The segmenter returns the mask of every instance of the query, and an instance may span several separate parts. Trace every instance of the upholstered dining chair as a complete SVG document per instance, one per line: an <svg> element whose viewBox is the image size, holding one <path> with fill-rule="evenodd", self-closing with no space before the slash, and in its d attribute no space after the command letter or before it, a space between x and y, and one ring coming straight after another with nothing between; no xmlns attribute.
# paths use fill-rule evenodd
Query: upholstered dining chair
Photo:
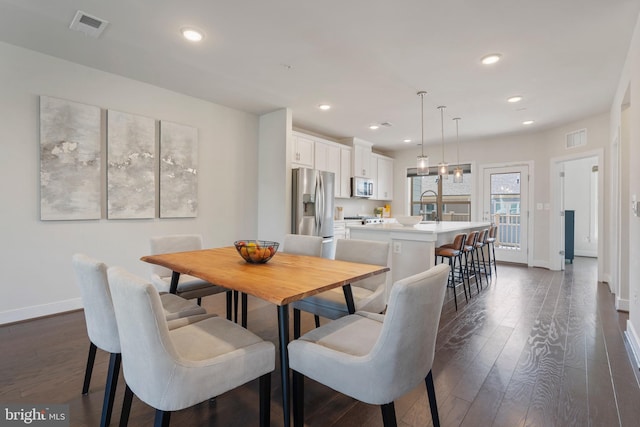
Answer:
<svg viewBox="0 0 640 427"><path fill-rule="evenodd" d="M396 426L394 401L425 380L431 411L433 426L439 426L436 398L431 369L434 360L436 339L449 271L448 266L441 264L426 271L395 282L391 290L386 315L359 312L328 323L309 332L288 345L289 362L293 373L293 397L294 427L303 426L304 377L308 377L339 392L366 403L381 406L384 426Z"/></svg>
<svg viewBox="0 0 640 427"><path fill-rule="evenodd" d="M346 304L343 288L336 288L292 303L294 316L294 338L300 337L300 312L304 311L319 316L334 320L349 314ZM339 239L336 244L335 260L347 261L384 266L388 266L389 260L389 243L385 242L350 239ZM386 288L387 272L351 283L351 287L356 311L366 311L374 313L381 313L386 308ZM316 327L319 326L319 318L316 316Z"/></svg>
<svg viewBox="0 0 640 427"><path fill-rule="evenodd" d="M265 341L242 327L223 318L214 317L170 331L163 315L160 297L155 287L120 268L114 267L107 270L121 346L124 377L127 385L120 424L127 424L133 394L156 410L155 426L168 426L171 412L183 409L217 396L257 378L260 384L260 426L268 426L270 415L270 374L275 368L275 348L273 343Z"/></svg>
<svg viewBox="0 0 640 427"><path fill-rule="evenodd" d="M80 288L84 309L84 313L90 345L82 391L82 395L88 394L97 348L110 353L110 358L101 419L101 426L109 425L121 361L120 346L116 321L107 278L107 265L84 254L73 254L72 263L76 279ZM161 298L162 308L164 317L170 321L170 327L175 328L210 317L203 308L192 302L171 294L163 294Z"/></svg>
<svg viewBox="0 0 640 427"><path fill-rule="evenodd" d="M202 297L226 292L226 300L227 319L231 320L232 292L224 288L189 275L181 274L179 280L176 294L184 298L189 299L197 298L198 304L200 305ZM167 253L199 250L203 248L202 236L196 234L178 234L174 235L156 236L150 238L150 247L152 255ZM151 281L156 288L161 292L169 292L173 272L166 268L155 264L151 264ZM237 309L236 311L236 321L237 319Z"/></svg>

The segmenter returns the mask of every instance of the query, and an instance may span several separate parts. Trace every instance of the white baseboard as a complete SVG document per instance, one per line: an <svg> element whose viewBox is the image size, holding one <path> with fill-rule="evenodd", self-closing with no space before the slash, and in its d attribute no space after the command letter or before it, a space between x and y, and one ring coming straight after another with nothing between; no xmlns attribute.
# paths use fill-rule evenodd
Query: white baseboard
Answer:
<svg viewBox="0 0 640 427"><path fill-rule="evenodd" d="M575 256L586 257L597 258L597 251L583 250L575 250Z"/></svg>
<svg viewBox="0 0 640 427"><path fill-rule="evenodd" d="M539 267L541 268L550 269L550 265L548 261L544 260L533 260L531 266L532 267Z"/></svg>
<svg viewBox="0 0 640 427"><path fill-rule="evenodd" d="M627 319L627 328L624 333L630 345L632 353L634 359L636 364L636 368L640 369L640 340L634 328L632 323Z"/></svg>
<svg viewBox="0 0 640 427"><path fill-rule="evenodd" d="M0 312L0 325L10 323L26 320L59 313L83 308L81 297L42 305L26 307L18 309Z"/></svg>
<svg viewBox="0 0 640 427"><path fill-rule="evenodd" d="M616 297L615 302L616 310L620 311L629 312L630 303L628 299L624 299Z"/></svg>

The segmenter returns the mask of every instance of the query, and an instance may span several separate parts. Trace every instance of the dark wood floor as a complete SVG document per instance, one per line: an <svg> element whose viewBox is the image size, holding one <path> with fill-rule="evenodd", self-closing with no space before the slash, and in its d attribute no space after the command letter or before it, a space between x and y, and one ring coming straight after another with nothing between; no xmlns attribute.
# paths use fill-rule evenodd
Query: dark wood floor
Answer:
<svg viewBox="0 0 640 427"><path fill-rule="evenodd" d="M632 367L623 336L627 315L615 312L613 299L606 284L596 283L596 260L578 258L564 273L511 265L498 265L499 277L466 304L463 297L458 312L454 311L451 291L444 306L433 369L441 421L444 426L635 426L640 425L640 390L637 373ZM80 395L88 345L82 312L74 312L0 328L0 403L65 403L70 406L71 426L93 426L99 424L108 357L99 350L89 395ZM172 416L172 425L250 426L258 424L257 381ZM306 381L306 426L377 426L382 425L379 408L357 402L311 381ZM431 426L425 389L419 387L395 403L400 426ZM249 328L264 338L276 342L277 320L275 307L256 300L250 300ZM153 410L135 398L129 425L152 425ZM272 426L282 425L279 377L275 372L272 383ZM209 297L204 304L208 310L222 313L223 298ZM119 416L123 389L121 377L112 424L116 424ZM313 318L304 315L306 328L310 327Z"/></svg>

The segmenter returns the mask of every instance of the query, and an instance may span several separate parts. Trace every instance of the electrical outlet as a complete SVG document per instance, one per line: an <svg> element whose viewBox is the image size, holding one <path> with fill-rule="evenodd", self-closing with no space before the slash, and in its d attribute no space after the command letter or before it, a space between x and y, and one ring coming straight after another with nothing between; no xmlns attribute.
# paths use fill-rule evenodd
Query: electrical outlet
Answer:
<svg viewBox="0 0 640 427"><path fill-rule="evenodd" d="M394 241L393 244L393 253L397 253L397 254L401 253L401 242L397 241Z"/></svg>

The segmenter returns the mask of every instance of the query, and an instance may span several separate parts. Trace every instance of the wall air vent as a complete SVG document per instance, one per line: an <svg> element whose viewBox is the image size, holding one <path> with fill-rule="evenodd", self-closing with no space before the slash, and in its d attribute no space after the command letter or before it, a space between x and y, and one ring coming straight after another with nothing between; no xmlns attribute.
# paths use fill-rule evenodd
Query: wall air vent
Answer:
<svg viewBox="0 0 640 427"><path fill-rule="evenodd" d="M98 38L102 33L108 24L109 22L101 19L94 16L89 15L81 11L77 11L69 27L70 29L81 32L91 37Z"/></svg>
<svg viewBox="0 0 640 427"><path fill-rule="evenodd" d="M581 129L576 131L572 132L566 134L566 138L565 147L567 149L571 149L587 145L587 129Z"/></svg>

